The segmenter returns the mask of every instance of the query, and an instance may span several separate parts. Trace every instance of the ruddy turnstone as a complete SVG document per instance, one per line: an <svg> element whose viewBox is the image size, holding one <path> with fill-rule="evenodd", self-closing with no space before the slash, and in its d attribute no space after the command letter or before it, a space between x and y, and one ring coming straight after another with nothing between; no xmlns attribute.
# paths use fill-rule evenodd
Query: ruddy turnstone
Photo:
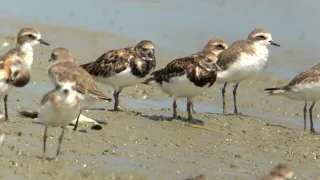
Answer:
<svg viewBox="0 0 320 180"><path fill-rule="evenodd" d="M294 173L288 165L284 164L279 164L271 170L267 175L263 176L261 180L288 180L293 178L294 174Z"/></svg>
<svg viewBox="0 0 320 180"><path fill-rule="evenodd" d="M228 48L228 45L222 40L217 38L213 38L211 39L210 39L204 47L202 51L208 51L214 53L216 55L218 55L223 51Z"/></svg>
<svg viewBox="0 0 320 180"><path fill-rule="evenodd" d="M122 49L112 50L105 53L99 57L96 61L81 65L80 66L82 67L92 75L96 81L107 84L113 87L114 91L113 95L115 101L113 110L117 111L121 110L119 99L119 95L123 88L138 84L144 81L148 76L154 69L156 65L155 52L155 46L150 40L144 40L139 42L136 46L132 47L127 47Z"/></svg>
<svg viewBox="0 0 320 180"><path fill-rule="evenodd" d="M52 51L51 57L48 61L53 61L53 64L49 67L48 74L51 81L54 85L58 85L62 82L69 81L76 82L76 90L78 95L80 99L83 103L82 107L87 107L93 104L97 100L111 101L112 100L99 90L90 74L77 64L72 54L66 48L62 47L58 47ZM74 129L75 131L77 128L79 119L81 111L86 108L81 108Z"/></svg>
<svg viewBox="0 0 320 180"><path fill-rule="evenodd" d="M274 42L269 31L264 29L254 29L248 36L247 40L240 40L235 42L229 47L218 55L218 59L217 64L223 70L218 72L217 81L219 83L225 83L222 90L223 108L223 113L227 114L225 99L225 90L228 83L236 83L233 90L234 112L235 114L239 114L237 107L236 94L238 86L240 82L249 78L253 76L259 72L265 65L267 61L269 52L266 45L281 46Z"/></svg>
<svg viewBox="0 0 320 180"><path fill-rule="evenodd" d="M4 141L5 136L4 125L4 116L2 112L0 112L0 150Z"/></svg>
<svg viewBox="0 0 320 180"><path fill-rule="evenodd" d="M8 118L8 109L7 104L8 94L16 87L23 87L29 82L30 78L30 74L31 68L33 61L33 46L40 44L48 45L50 44L42 40L40 32L33 28L22 28L18 33L16 47L10 50L0 58L0 75L1 79L0 86L0 97L4 97L5 119L7 122Z"/></svg>
<svg viewBox="0 0 320 180"><path fill-rule="evenodd" d="M56 157L58 157L62 140L66 126L74 120L78 116L80 108L80 103L77 94L76 82L68 81L60 82L60 85L56 85L55 89L54 89L46 94L41 101L41 105L38 111L38 116L39 120L45 124L45 128L43 140L43 154L42 159L45 160L46 147L47 131L48 126L62 126L62 132L60 136L59 141Z"/></svg>
<svg viewBox="0 0 320 180"><path fill-rule="evenodd" d="M222 40L217 38L214 38L210 39L204 47L201 52L197 53L191 55L194 56L196 56L202 53L203 52L211 52L215 54L217 56L223 51L228 48L227 44ZM196 110L196 109L192 103L191 105L193 113L197 113Z"/></svg>
<svg viewBox="0 0 320 180"><path fill-rule="evenodd" d="M205 52L201 55L195 56L190 56L173 60L164 68L156 73L154 73L152 77L143 82L145 84L154 84L159 87L166 93L174 97L173 108L173 118L177 118L177 114L176 109L177 108L176 99L180 97L186 97L187 101L188 121L192 123L202 124L203 122L192 119L191 109L191 105L194 97L204 92L211 87L214 83L216 79L217 72L220 68L216 65L217 57L216 55L210 52Z"/></svg>
<svg viewBox="0 0 320 180"><path fill-rule="evenodd" d="M269 91L267 95L282 95L292 100L303 101L305 101L305 105L303 109L304 119L304 130L305 132L307 128L306 125L307 103L308 101L312 101L312 103L309 109L310 123L310 132L312 133L316 133L313 122L313 113L312 115L313 108L316 102L316 101L320 100L320 64L316 64L318 65L314 66L310 69L304 71L299 74L291 80L288 84L281 87L271 88L267 88L264 90Z"/></svg>

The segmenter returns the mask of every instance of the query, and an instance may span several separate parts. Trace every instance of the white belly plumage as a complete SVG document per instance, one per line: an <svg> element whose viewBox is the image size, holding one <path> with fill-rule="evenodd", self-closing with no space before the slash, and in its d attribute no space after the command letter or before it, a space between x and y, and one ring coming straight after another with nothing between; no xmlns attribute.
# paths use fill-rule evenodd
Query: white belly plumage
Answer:
<svg viewBox="0 0 320 180"><path fill-rule="evenodd" d="M267 61L268 56L268 52L267 48L260 48L258 52L255 54L250 54L242 53L240 57L227 69L223 71L218 71L217 76L217 80L215 80L219 83L224 83L226 82L231 83L235 83L240 82L251 77L255 75L261 70L262 70L265 65Z"/></svg>
<svg viewBox="0 0 320 180"><path fill-rule="evenodd" d="M209 89L208 85L202 87L198 87L187 78L186 75L182 75L184 76L175 77L171 78L169 82L163 81L161 86L160 88L166 93L174 96L175 97L187 97L191 98L201 94L202 93Z"/></svg>
<svg viewBox="0 0 320 180"><path fill-rule="evenodd" d="M54 109L54 108L51 103L52 102L47 102L47 103L40 107L38 113L39 111L39 120L46 124L46 125L55 126L65 126L72 122L78 115L79 113L79 109L75 107L71 107L68 105L62 104L60 103L57 109Z"/></svg>
<svg viewBox="0 0 320 180"><path fill-rule="evenodd" d="M146 80L147 77L142 78L138 78L131 73L131 68L129 67L127 67L127 69L119 73L105 78L103 77L94 77L95 80L102 83L107 84L111 86L117 90L120 89L142 83L142 82Z"/></svg>
<svg viewBox="0 0 320 180"><path fill-rule="evenodd" d="M6 81L2 80L0 80L0 97L4 97L6 95L10 92L14 90L15 88L15 87L6 83Z"/></svg>
<svg viewBox="0 0 320 180"><path fill-rule="evenodd" d="M299 84L294 86L291 91L284 91L283 94L286 97L293 100L303 101L307 100L308 101L315 101L320 100L320 82L311 82L313 83L303 84Z"/></svg>

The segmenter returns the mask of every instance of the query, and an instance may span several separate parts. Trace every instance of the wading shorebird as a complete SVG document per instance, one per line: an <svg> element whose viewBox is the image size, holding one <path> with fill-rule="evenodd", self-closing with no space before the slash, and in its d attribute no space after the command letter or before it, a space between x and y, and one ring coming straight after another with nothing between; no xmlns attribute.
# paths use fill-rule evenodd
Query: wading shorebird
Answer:
<svg viewBox="0 0 320 180"><path fill-rule="evenodd" d="M41 102L41 105L38 111L38 116L39 120L45 124L45 128L43 140L43 153L42 160L45 160L47 132L48 126L62 126L62 132L60 136L57 150L56 157L57 158L60 152L60 148L65 130L66 126L74 120L78 115L80 108L80 103L79 99L77 95L76 86L76 81L60 81L60 84L56 86L53 90L47 93L43 98Z"/></svg>
<svg viewBox="0 0 320 180"><path fill-rule="evenodd" d="M18 33L17 38L16 47L8 51L7 53L0 57L0 97L4 97L5 121L9 120L8 115L8 108L7 104L8 94L13 91L16 87L21 88L28 84L30 80L30 73L33 61L33 46L39 44L48 45L50 44L42 40L40 32L33 28L22 28Z"/></svg>
<svg viewBox="0 0 320 180"><path fill-rule="evenodd" d="M312 133L316 133L313 122L313 114L312 112L315 105L316 101L320 100L320 64L318 64L309 69L304 71L299 74L291 80L288 84L281 87L269 88L264 89L268 91L268 95L282 95L292 100L301 101L305 101L305 104L303 109L304 119L304 131L308 130L307 129L306 125L307 108L307 103L308 101L312 101L312 103L309 109L310 125L310 132Z"/></svg>
<svg viewBox="0 0 320 180"><path fill-rule="evenodd" d="M158 87L164 92L174 97L173 108L173 118L177 118L177 114L176 109L177 108L176 99L182 97L187 98L188 122L196 124L203 124L203 122L192 118L191 107L193 103L193 98L209 89L213 85L215 81L217 76L217 72L220 68L216 65L217 57L216 55L210 52L203 52L203 54L195 56L190 56L182 58L176 59L167 64L165 68L155 74L144 82L142 83L145 84L155 85Z"/></svg>
<svg viewBox="0 0 320 180"><path fill-rule="evenodd" d="M228 83L236 83L233 90L234 112L236 114L240 114L237 108L236 94L239 83L244 80L248 79L256 75L259 71L263 69L268 59L269 51L267 47L269 45L280 46L279 44L275 43L272 39L271 33L265 29L254 29L248 36L247 40L239 40L230 45L227 49L223 51L218 55L218 59L217 64L222 70L218 72L217 83L224 84L222 91L223 109L223 113L227 114L226 104L225 99L225 90Z"/></svg>
<svg viewBox="0 0 320 180"><path fill-rule="evenodd" d="M204 47L201 52L193 54L192 55L192 56L196 56L202 53L203 52L210 52L214 53L217 56L223 51L228 48L227 44L222 40L217 38L214 38L210 39ZM192 109L193 113L197 113L196 109L193 105L192 103Z"/></svg>
<svg viewBox="0 0 320 180"><path fill-rule="evenodd" d="M92 75L96 81L112 86L114 90L113 96L115 101L113 111L119 111L121 110L119 98L120 93L124 88L142 83L153 71L156 65L155 52L155 46L150 40L144 40L139 42L136 46L132 47L128 47L109 51L100 56L96 61L81 65L80 66L82 67Z"/></svg>
<svg viewBox="0 0 320 180"><path fill-rule="evenodd" d="M51 81L54 85L58 85L66 81L76 82L76 85L75 85L77 93L82 103L81 107L85 107L80 109L74 129L77 130L78 123L81 112L84 109L95 110L95 108L90 109L86 107L88 107L95 103L96 100L111 101L111 98L108 97L103 93L99 90L90 74L77 64L72 54L66 48L62 47L58 47L52 51L51 57L48 61L53 61L53 64L49 67L48 74ZM98 110L104 110L103 108Z"/></svg>

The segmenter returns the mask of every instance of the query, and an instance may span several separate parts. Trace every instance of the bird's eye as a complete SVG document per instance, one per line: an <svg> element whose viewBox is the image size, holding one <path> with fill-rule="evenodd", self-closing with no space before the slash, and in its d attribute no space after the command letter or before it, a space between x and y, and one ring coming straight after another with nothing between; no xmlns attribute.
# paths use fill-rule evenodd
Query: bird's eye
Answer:
<svg viewBox="0 0 320 180"><path fill-rule="evenodd" d="M217 46L219 49L224 49L224 46L220 44Z"/></svg>
<svg viewBox="0 0 320 180"><path fill-rule="evenodd" d="M258 36L259 38L264 40L265 38L266 40L266 37L262 35Z"/></svg>
<svg viewBox="0 0 320 180"><path fill-rule="evenodd" d="M32 39L36 39L35 38L32 34L29 34L26 36Z"/></svg>
<svg viewBox="0 0 320 180"><path fill-rule="evenodd" d="M56 59L56 55L55 54L51 54L51 58L54 59Z"/></svg>

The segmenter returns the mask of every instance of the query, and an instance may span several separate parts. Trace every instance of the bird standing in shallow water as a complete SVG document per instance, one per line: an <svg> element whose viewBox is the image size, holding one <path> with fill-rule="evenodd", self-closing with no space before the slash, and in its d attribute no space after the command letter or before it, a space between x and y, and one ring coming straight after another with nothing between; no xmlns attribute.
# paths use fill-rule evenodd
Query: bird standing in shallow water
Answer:
<svg viewBox="0 0 320 180"><path fill-rule="evenodd" d="M80 66L82 67L92 75L96 81L112 86L114 90L113 96L115 101L113 111L120 111L121 109L119 98L120 93L124 88L142 83L153 71L156 65L155 50L154 44L148 40L144 40L139 42L136 46L132 47L128 47L120 49L114 50L109 51L100 56L96 61L81 65Z"/></svg>
<svg viewBox="0 0 320 180"><path fill-rule="evenodd" d="M143 84L149 84L154 85L158 87L164 92L173 96L174 97L173 108L173 118L177 118L177 114L176 107L177 109L176 99L182 97L187 98L188 122L196 124L203 124L203 122L198 120L194 120L192 116L191 109L193 102L193 98L198 95L199 95L207 90L214 84L219 68L216 64L217 59L216 55L210 52L205 52L200 55L196 56L190 56L174 60L168 64L161 71L157 71L157 73L153 73L153 76L146 80Z"/></svg>
<svg viewBox="0 0 320 180"><path fill-rule="evenodd" d="M223 109L223 113L227 114L226 104L225 99L225 90L228 83L236 83L233 90L234 112L235 114L239 114L237 107L236 93L240 82L256 75L259 71L263 69L268 59L269 51L267 48L268 45L281 46L272 40L271 34L268 30L262 29L256 29L251 32L246 40L240 40L235 42L225 50L218 55L218 59L217 64L222 70L218 72L217 79L217 83L221 83L224 84L222 91Z"/></svg>
<svg viewBox="0 0 320 180"><path fill-rule="evenodd" d="M291 80L288 84L281 87L269 88L264 89L268 91L268 95L282 95L290 99L300 101L304 101L305 103L303 110L304 118L304 131L308 130L307 129L306 125L307 113L307 103L308 101L312 101L312 103L309 109L310 125L310 132L312 133L316 133L315 128L314 130L313 115L313 108L318 100L320 100L320 64L318 64L309 69L304 71L299 74Z"/></svg>
<svg viewBox="0 0 320 180"><path fill-rule="evenodd" d="M201 52L190 55L193 56L197 56L203 52L209 52L213 53L217 56L223 51L228 48L227 44L222 40L217 38L214 38L210 39L204 47ZM196 109L192 103L191 107L192 105L192 110L194 114L197 113Z"/></svg>

